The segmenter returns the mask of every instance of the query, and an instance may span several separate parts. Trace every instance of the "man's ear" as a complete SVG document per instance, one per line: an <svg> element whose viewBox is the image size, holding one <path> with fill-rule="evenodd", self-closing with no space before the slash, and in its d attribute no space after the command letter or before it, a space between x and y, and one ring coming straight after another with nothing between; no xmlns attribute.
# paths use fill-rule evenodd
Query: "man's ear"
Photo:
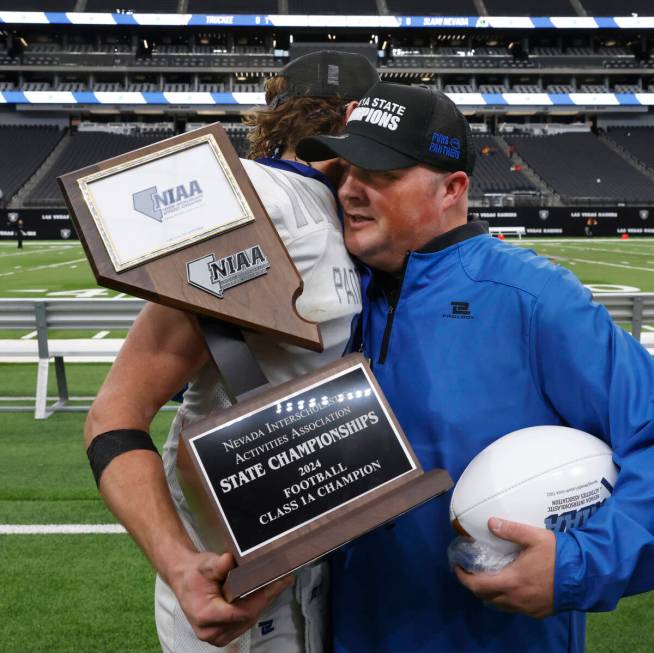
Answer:
<svg viewBox="0 0 654 653"><path fill-rule="evenodd" d="M446 209L456 204L467 191L469 184L469 178L465 172L460 171L451 174L446 177L444 181L445 194L444 201L445 202L444 207Z"/></svg>
<svg viewBox="0 0 654 653"><path fill-rule="evenodd" d="M349 119L351 114L358 105L360 103L357 101L351 101L346 105L345 112L345 122L346 124Z"/></svg>

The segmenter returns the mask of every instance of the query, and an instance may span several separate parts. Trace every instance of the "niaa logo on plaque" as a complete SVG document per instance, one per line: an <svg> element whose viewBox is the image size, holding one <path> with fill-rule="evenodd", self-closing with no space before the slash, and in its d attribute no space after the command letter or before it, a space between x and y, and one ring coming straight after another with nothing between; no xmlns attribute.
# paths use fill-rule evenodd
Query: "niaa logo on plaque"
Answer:
<svg viewBox="0 0 654 653"><path fill-rule="evenodd" d="M156 185L132 194L134 210L161 223L166 218L175 217L198 206L203 200L203 192L197 180L192 180L186 184L181 184L159 192Z"/></svg>
<svg viewBox="0 0 654 653"><path fill-rule="evenodd" d="M270 264L259 244L229 255L218 260L213 253L187 263L187 275L189 284L216 296L222 298L225 290L236 285L243 283L266 273Z"/></svg>

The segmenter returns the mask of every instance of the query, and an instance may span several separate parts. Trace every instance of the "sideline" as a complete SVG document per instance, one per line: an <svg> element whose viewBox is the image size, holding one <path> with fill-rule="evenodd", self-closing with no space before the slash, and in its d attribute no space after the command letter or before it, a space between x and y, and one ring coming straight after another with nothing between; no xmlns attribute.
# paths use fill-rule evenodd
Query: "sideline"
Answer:
<svg viewBox="0 0 654 653"><path fill-rule="evenodd" d="M123 534L128 533L123 526L116 524L40 524L28 525L6 524L0 526L0 535L33 535L56 534Z"/></svg>

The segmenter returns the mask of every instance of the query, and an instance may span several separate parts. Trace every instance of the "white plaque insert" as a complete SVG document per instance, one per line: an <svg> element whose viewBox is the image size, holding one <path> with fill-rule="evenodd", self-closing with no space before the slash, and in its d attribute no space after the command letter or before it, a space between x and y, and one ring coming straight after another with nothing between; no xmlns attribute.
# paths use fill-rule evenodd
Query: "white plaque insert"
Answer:
<svg viewBox="0 0 654 653"><path fill-rule="evenodd" d="M254 215L211 134L200 137L112 167L82 178L78 182L116 271L122 271L254 220Z"/></svg>

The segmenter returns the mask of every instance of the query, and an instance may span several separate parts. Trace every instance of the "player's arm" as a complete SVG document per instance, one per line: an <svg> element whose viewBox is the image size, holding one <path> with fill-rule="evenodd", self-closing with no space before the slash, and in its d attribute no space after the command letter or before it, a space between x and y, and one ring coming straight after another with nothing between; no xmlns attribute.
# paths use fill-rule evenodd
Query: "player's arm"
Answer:
<svg viewBox="0 0 654 653"><path fill-rule="evenodd" d="M85 445L87 449L98 435L116 430L129 429L148 432L153 418L161 406L180 389L206 359L207 353L192 316L161 306L148 304L136 320L89 413L85 427ZM136 449L113 458L101 474L99 488L108 506L126 527L167 582L173 583L175 571L170 562L183 560L185 553L194 549L178 518L169 495L161 461L156 453L142 449Z"/></svg>
<svg viewBox="0 0 654 653"><path fill-rule="evenodd" d="M113 457L103 470L99 482L99 489L107 505L127 529L165 581L171 586L198 636L217 645L224 645L251 626L260 611L288 584L282 581L229 606L222 598L221 585L233 563L231 556L197 552L186 532L174 508L159 455L153 451L137 448ZM127 429L147 432L156 413L208 359L208 353L194 317L185 313L150 303L137 318L89 413L85 428L84 441L87 448L99 437L108 432Z"/></svg>

